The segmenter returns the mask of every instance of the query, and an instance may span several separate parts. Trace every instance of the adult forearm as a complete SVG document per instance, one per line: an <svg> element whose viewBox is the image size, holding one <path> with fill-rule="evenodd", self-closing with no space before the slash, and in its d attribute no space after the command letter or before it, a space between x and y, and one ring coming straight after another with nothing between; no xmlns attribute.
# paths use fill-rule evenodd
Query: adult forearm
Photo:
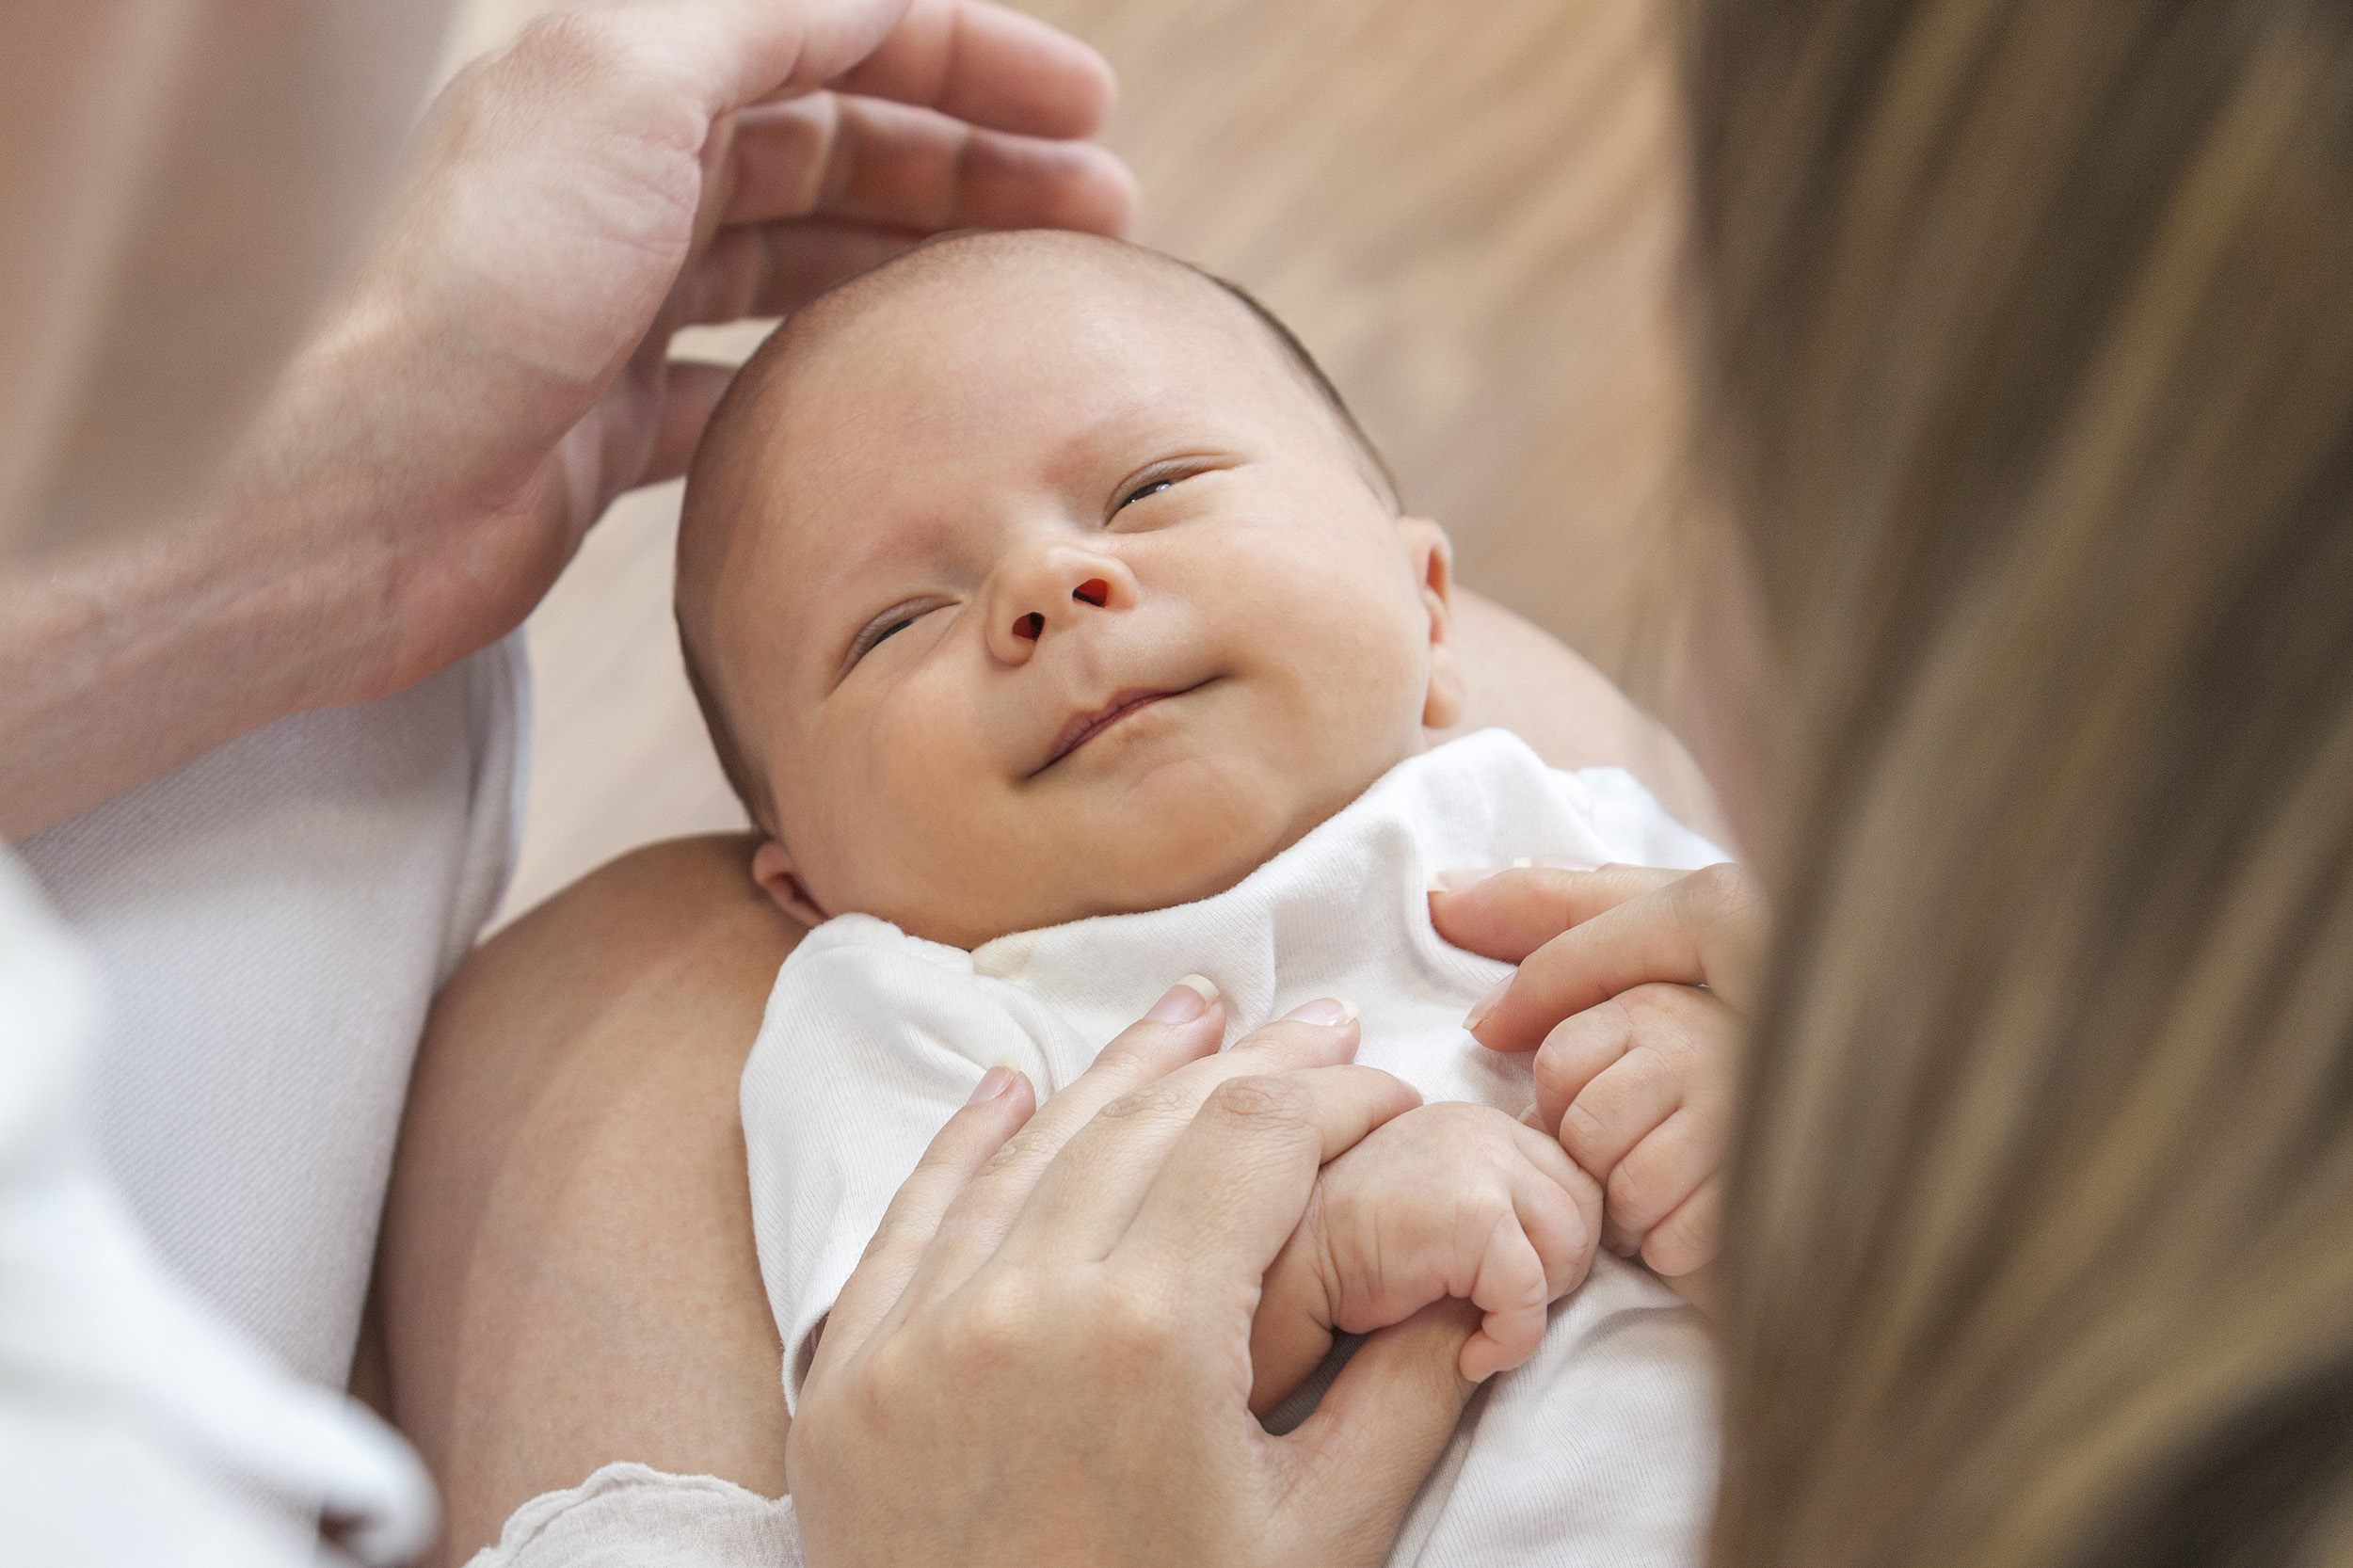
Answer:
<svg viewBox="0 0 2353 1568"><path fill-rule="evenodd" d="M208 510L128 545L91 551L0 581L0 836L18 840L168 770L252 728L297 710L348 700L374 660L385 574L360 530L315 497L227 515Z"/></svg>

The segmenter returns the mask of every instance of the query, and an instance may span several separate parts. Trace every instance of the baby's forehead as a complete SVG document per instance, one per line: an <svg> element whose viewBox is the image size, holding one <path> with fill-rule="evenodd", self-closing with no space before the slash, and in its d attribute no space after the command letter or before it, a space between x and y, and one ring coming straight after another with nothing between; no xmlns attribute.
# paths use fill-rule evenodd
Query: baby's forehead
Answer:
<svg viewBox="0 0 2353 1568"><path fill-rule="evenodd" d="M1326 421L1313 370L1299 366L1281 328L1262 319L1254 304L1206 274L1157 252L1087 234L990 232L921 246L818 298L782 325L741 372L696 461L708 491L733 490L744 502L780 501L794 480L835 466L843 456L895 450L909 407L937 402L952 409L976 379L1011 401L1030 429L1049 431L1100 411L1099 405L1077 409L1053 395L1052 372L1034 363L1092 336L1089 328L1115 319L1125 330L1114 341L1137 358L1080 361L1104 385L1133 383L1176 408L1208 406L1239 412L1244 399L1263 410L1270 397L1320 426ZM978 318L1007 329L975 334L957 330ZM780 522L793 508L780 505L768 520Z"/></svg>

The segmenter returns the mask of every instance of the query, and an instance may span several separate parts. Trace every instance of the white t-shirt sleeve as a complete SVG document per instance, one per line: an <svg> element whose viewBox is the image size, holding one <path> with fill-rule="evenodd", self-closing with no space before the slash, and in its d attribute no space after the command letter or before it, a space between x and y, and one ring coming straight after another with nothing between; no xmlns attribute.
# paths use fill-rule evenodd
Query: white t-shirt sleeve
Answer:
<svg viewBox="0 0 2353 1568"><path fill-rule="evenodd" d="M1052 1085L1042 1044L990 984L974 978L969 954L912 937L872 917L847 915L812 933L784 964L742 1080L741 1099L756 1237L765 1288L784 1344L785 1392L795 1407L821 1324L899 1189L930 1142L993 1064L1003 1063L1026 1073L1043 1096Z"/></svg>

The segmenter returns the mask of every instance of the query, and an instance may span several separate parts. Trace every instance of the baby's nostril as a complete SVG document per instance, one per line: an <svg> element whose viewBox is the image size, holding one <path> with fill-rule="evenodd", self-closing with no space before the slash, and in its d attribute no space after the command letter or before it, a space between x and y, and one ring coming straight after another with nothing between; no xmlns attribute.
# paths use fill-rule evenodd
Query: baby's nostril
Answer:
<svg viewBox="0 0 2353 1568"><path fill-rule="evenodd" d="M1101 608L1107 604L1110 591L1108 583L1101 579L1092 579L1082 584L1073 590L1072 599Z"/></svg>
<svg viewBox="0 0 2353 1568"><path fill-rule="evenodd" d="M1044 618L1041 614L1032 612L1017 618L1013 627L1014 634L1024 640L1035 641L1039 638L1044 628Z"/></svg>

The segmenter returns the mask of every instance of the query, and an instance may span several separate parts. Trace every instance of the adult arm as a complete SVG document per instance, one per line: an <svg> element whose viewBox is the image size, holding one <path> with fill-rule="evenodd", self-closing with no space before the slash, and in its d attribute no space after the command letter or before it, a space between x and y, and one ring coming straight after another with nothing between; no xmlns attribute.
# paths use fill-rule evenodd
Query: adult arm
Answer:
<svg viewBox="0 0 2353 1568"><path fill-rule="evenodd" d="M457 78L430 112L373 255L286 375L216 488L184 499L182 519L132 543L63 553L0 580L1 837L21 839L281 714L395 693L510 630L539 598L606 504L624 489L680 472L726 376L665 360L676 327L784 311L808 295L935 230L978 224L1124 229L1132 184L1108 152L1063 139L1093 131L1110 103L1109 71L1082 45L986 0L623 0L554 18Z"/></svg>

